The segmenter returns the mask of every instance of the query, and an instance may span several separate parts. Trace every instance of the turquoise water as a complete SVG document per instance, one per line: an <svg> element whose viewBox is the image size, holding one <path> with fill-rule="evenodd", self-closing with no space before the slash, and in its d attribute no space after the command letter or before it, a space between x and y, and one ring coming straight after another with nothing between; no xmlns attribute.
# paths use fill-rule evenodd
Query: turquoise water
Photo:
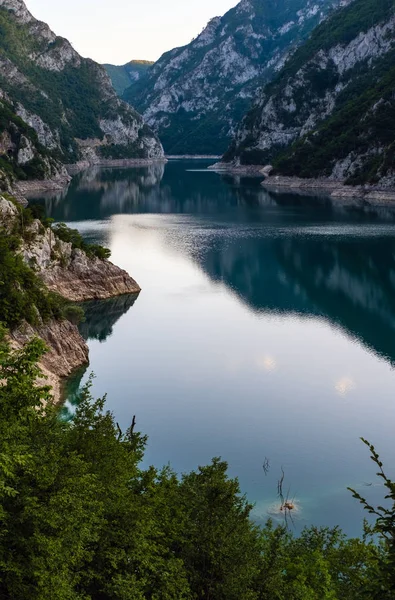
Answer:
<svg viewBox="0 0 395 600"><path fill-rule="evenodd" d="M111 247L113 261L128 270L144 290L138 298L122 298L89 306L82 332L89 341L91 362L89 369L72 380L66 409L72 413L73 390L95 372L94 395L108 394L108 405L124 428L136 414L139 429L150 436L145 461L160 466L169 462L177 472L188 471L218 455L229 461L231 474L239 477L242 489L255 504L254 515L259 522L274 514L278 519L277 481L284 467L286 492L296 501L295 529L307 524L340 525L350 534L361 534L363 513L346 488L352 485L372 500L382 499L383 490L376 482L373 466L359 437L364 436L376 444L391 472L395 454L394 428L395 406L395 221L391 210L362 210L336 206L324 198L268 193L260 185L260 179L223 176L204 170L208 162L171 162L167 165L141 169L92 169L75 178L67 194L44 199L49 215L79 229L88 239ZM263 464L267 457L271 468L266 476Z"/></svg>

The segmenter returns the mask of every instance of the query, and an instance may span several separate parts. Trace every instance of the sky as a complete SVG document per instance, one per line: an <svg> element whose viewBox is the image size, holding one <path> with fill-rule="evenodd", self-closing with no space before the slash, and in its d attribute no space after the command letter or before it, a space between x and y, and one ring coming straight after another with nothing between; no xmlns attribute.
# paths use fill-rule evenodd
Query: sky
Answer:
<svg viewBox="0 0 395 600"><path fill-rule="evenodd" d="M30 12L37 18L48 23L55 33L67 38L78 52L85 57L89 57L101 63L123 64L133 59L157 60L163 52L188 43L199 33L211 18L223 14L237 4L237 0L57 0L25 0Z"/></svg>

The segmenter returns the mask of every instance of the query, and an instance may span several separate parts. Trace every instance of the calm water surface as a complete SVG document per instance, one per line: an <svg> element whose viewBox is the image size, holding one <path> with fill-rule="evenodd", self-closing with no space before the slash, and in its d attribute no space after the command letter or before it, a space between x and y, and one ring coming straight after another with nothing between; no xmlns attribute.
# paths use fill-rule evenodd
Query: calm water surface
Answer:
<svg viewBox="0 0 395 600"><path fill-rule="evenodd" d="M144 289L137 300L127 297L87 306L87 321L81 328L90 343L91 368L70 383L70 399L76 386L95 372L94 395L108 394L108 406L125 429L136 413L140 430L150 435L145 462L161 466L169 462L177 472L189 471L219 455L229 462L231 474L239 477L242 489L255 504L254 517L264 521L277 504L276 484L283 466L286 488L299 505L295 529L307 524L340 525L350 534L361 534L363 513L345 488L353 486L373 500L382 498L383 489L375 485L374 468L359 438L363 436L374 442L391 470L395 455L394 425L395 411L395 219L388 209L371 212L334 206L326 199L265 192L257 179L238 179L205 171L208 162L175 162L142 169L93 169L75 178L66 195L44 199L49 215L80 230L89 239L112 248L112 260L130 272ZM267 456L271 470L266 476L262 467ZM70 400L66 410L74 410Z"/></svg>

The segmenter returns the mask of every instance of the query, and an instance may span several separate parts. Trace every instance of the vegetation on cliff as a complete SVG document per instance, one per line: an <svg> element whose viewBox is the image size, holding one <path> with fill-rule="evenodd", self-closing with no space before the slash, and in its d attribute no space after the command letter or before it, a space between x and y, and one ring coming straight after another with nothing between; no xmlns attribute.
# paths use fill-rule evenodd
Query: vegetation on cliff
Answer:
<svg viewBox="0 0 395 600"><path fill-rule="evenodd" d="M337 11L315 29L309 40L302 45L287 62L275 80L264 87L261 98L246 116L235 141L225 156L225 160L239 159L243 164L273 164L278 174L302 177L329 177L345 180L349 184L377 183L384 180L393 185L394 173L394 142L395 138L393 89L395 84L394 15L394 0L356 0Z"/></svg>
<svg viewBox="0 0 395 600"><path fill-rule="evenodd" d="M43 179L51 174L51 165L55 162L51 158L50 152L39 142L37 134L34 129L25 123L20 117L16 115L11 104L5 100L0 100L0 145L3 151L0 150L0 167L9 183L17 179ZM29 145L32 150L32 158L26 162L20 162L19 156Z"/></svg>
<svg viewBox="0 0 395 600"><path fill-rule="evenodd" d="M363 597L382 600L393 598L393 508L389 507L385 523L379 519L375 530L382 540L379 546L367 540L347 539L337 530L310 528L296 539L283 527L269 523L261 529L250 520L251 506L240 493L238 481L228 478L226 463L219 459L179 478L167 467L161 470L141 467L146 439L132 426L122 433L111 414L106 412L104 399L93 401L88 387L83 390L73 422L63 422L49 401L48 389L34 386L38 372L36 364L43 350L41 342L34 340L21 352L11 353L1 333L0 362L3 383L0 389L1 416L0 429L0 597L16 600L122 599L135 600L273 600L358 600ZM49 402L43 410L37 409L42 400Z"/></svg>
<svg viewBox="0 0 395 600"><path fill-rule="evenodd" d="M25 209L15 201L18 216L6 228L0 222L0 321L10 329L17 327L24 321L34 326L52 319L60 319L67 318L73 321L81 319L83 315L82 309L75 307L59 294L49 291L34 268L34 264L28 265L22 256L21 249L24 243L34 243L36 235L35 229L31 227L37 217L41 218L41 230L51 227L52 234L55 238L72 244L72 248L80 249L90 258L98 258L103 261L110 257L110 250L99 245L86 243L78 231L69 228L63 223L52 225L51 220L45 217L38 206Z"/></svg>
<svg viewBox="0 0 395 600"><path fill-rule="evenodd" d="M101 143L110 147L120 145L127 149L126 154L128 158L153 158L163 156L161 145L150 129L144 125L142 117L118 98L103 67L91 60L82 58L64 38L57 37L46 24L38 21L31 16L22 0L15 0L8 3L0 1L0 169L13 167L13 175L19 178L43 178L55 174L61 163L69 163L84 158L100 158L98 151ZM28 142L28 151L19 155L19 145L16 137L22 135Z"/></svg>
<svg viewBox="0 0 395 600"><path fill-rule="evenodd" d="M45 321L54 318L63 318L62 309L65 303L61 298L47 290L39 278L30 267L26 265L21 256L17 254L20 242L17 236L11 236L0 229L0 321L12 329L25 321L32 325L38 324L41 319Z"/></svg>

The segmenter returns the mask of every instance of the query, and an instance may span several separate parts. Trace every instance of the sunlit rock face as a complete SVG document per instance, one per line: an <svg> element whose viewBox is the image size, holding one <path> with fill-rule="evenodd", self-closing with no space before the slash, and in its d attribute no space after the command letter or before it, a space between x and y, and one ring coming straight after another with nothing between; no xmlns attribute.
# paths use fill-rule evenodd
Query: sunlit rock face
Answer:
<svg viewBox="0 0 395 600"><path fill-rule="evenodd" d="M248 108L258 88L266 81L270 80L281 68L290 52L307 37L313 28L324 19L329 10L341 4L340 0L242 0L238 5L223 16L213 18L202 32L189 45L166 52L145 76L126 91L124 97L141 111L149 125L159 134L168 154L200 154L224 152L241 118Z"/></svg>
<svg viewBox="0 0 395 600"><path fill-rule="evenodd" d="M80 160L95 162L105 159L125 159L130 158L157 159L163 158L163 149L157 137L145 123L142 117L129 105L119 99L104 68L91 60L82 58L66 39L56 36L46 24L35 19L21 0L0 0L0 19L2 34L0 38L0 113L10 110L24 121L37 135L39 143L48 151L49 155L64 163L71 163ZM28 164L40 154L37 149L33 152L21 151L22 164ZM52 176L51 169L47 169L46 176Z"/></svg>
<svg viewBox="0 0 395 600"><path fill-rule="evenodd" d="M390 5L378 7L373 0L357 0L340 9L313 32L312 36L290 58L273 82L263 88L253 107L243 120L229 149L225 155L225 160L234 164L275 164L275 174L305 178L325 178L354 185L373 183L385 187L394 187L395 179L391 150L395 132L392 128L394 107L392 66L395 58L395 20Z"/></svg>

